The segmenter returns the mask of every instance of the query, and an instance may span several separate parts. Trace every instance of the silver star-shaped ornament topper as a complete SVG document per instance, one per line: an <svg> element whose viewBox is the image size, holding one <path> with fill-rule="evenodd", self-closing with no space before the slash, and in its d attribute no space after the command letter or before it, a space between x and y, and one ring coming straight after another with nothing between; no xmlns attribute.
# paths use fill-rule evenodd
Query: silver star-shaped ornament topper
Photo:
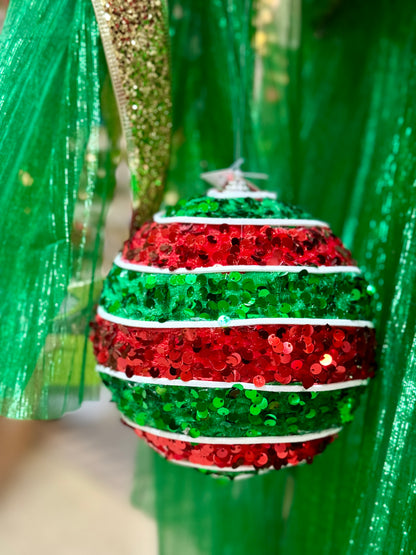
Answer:
<svg viewBox="0 0 416 555"><path fill-rule="evenodd" d="M236 192L240 192L259 191L259 188L247 179L248 178L267 180L269 175L263 173L243 172L240 168L244 162L244 158L239 158L233 165L228 168L209 172L202 173L201 178L208 183L213 186L219 191Z"/></svg>

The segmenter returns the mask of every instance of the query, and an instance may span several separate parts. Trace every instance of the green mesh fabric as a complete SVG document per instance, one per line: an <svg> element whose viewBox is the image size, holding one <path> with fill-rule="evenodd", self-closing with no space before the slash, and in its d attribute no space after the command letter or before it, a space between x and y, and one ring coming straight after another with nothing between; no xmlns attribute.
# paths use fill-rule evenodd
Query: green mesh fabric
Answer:
<svg viewBox="0 0 416 555"><path fill-rule="evenodd" d="M1 342L4 354L0 378L0 413L15 418L55 418L79 406L84 396L93 397L97 395L98 380L92 371L93 363L88 344L88 325L93 302L99 292L100 284L92 285L100 249L100 232L112 171L111 159L103 143L110 144L101 126L100 95L106 72L93 10L88 0L28 0L11 2L0 40L0 207L0 292ZM111 87L108 94L111 104Z"/></svg>
<svg viewBox="0 0 416 555"><path fill-rule="evenodd" d="M232 116L232 103L241 88L227 65L243 50L257 69L257 85L246 89L251 99L244 130L246 169L270 173L269 189L277 191L280 198L300 205L316 217L329 222L335 233L341 234L360 266L364 266L379 293L378 308L379 375L368 388L353 422L314 464L231 483L202 476L193 470L170 465L144 445L139 445L133 502L155 514L159 528L160 553L167 555L268 553L290 555L358 555L414 553L416 543L415 440L416 265L414 246L416 241L415 132L416 67L416 15L413 2L406 0L394 6L388 1L303 1L289 0L274 3L260 0L253 3L255 26L266 34L259 36L252 27L249 38L240 49L242 27L247 24L244 0L198 2L179 0L171 2L173 47L174 103L174 145L170 185L183 196L202 193L204 185L196 179L200 169L227 167L235 157L238 128ZM231 13L235 33L226 32ZM250 78L252 64L245 73Z"/></svg>

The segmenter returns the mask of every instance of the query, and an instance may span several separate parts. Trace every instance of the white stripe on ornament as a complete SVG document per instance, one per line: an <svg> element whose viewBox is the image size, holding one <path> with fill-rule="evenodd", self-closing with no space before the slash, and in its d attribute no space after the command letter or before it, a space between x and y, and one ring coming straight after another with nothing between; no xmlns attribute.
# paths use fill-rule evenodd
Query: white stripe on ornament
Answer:
<svg viewBox="0 0 416 555"><path fill-rule="evenodd" d="M196 328L223 328L247 326L266 325L329 325L333 327L363 327L374 328L373 322L362 320L334 319L306 318L265 318L233 319L226 320L226 318L221 317L217 320L191 320L158 322L154 321L138 320L116 316L109 313L100 305L97 310L98 316L110 322L130 327L144 328L149 329L173 329Z"/></svg>
<svg viewBox="0 0 416 555"><path fill-rule="evenodd" d="M167 461L181 466L194 468L196 469L200 469L217 472L236 472L234 473L243 472L255 472L256 470L255 466L243 465L237 468L229 467L225 467L211 466L194 463L187 461L183 461L172 459L165 457ZM164 455L158 451L156 451L160 454Z"/></svg>
<svg viewBox="0 0 416 555"><path fill-rule="evenodd" d="M155 451L165 458L168 462L176 464L181 466L193 468L198 469L206 470L219 473L223 472L240 474L238 473L247 473L259 475L267 473L275 469L271 466L264 468L257 468L253 466L245 465L240 466L236 468L232 467L228 467L208 466L187 461L182 461L174 459L169 459L164 456L164 454L157 450ZM306 463L306 461L302 461L296 465L290 464L285 465L280 468L282 470L291 467L295 466L299 466Z"/></svg>
<svg viewBox="0 0 416 555"><path fill-rule="evenodd" d="M260 226L289 227L330 227L328 223L319 220L305 219L299 219L259 218L220 218L202 217L184 216L164 217L165 211L160 211L155 214L153 218L154 222L161 224L166 223L191 223L210 225L221 225L225 224L230 225L249 225Z"/></svg>
<svg viewBox="0 0 416 555"><path fill-rule="evenodd" d="M138 425L123 415L120 418L130 427L141 430L146 433L151 434L158 437L191 443L198 443L218 445L253 444L267 444L290 443L298 443L320 439L333 435L341 431L343 427L334 428L312 433L283 436L230 437L211 437L201 436L194 438L188 435L165 431L150 427Z"/></svg>
<svg viewBox="0 0 416 555"><path fill-rule="evenodd" d="M261 391L289 393L298 392L317 392L334 391L358 387L365 386L369 383L369 379L353 380L335 383L315 385L307 389L300 385L265 385L261 387L256 387L253 383L231 382L221 382L201 380L197 380L183 381L179 379L171 380L167 378L155 378L144 376L137 376L127 377L124 372L116 371L102 365L96 365L96 371L103 373L118 379L133 383L164 386L191 387L214 389L212 388L227 389L240 384L245 390L257 390Z"/></svg>
<svg viewBox="0 0 416 555"><path fill-rule="evenodd" d="M251 198L256 199L263 198L276 199L278 194L272 192L264 191L230 191L226 190L222 191L212 188L207 191L206 196L209 197L219 199Z"/></svg>
<svg viewBox="0 0 416 555"><path fill-rule="evenodd" d="M258 475L264 474L276 469L272 466L264 468L257 468L253 466L245 465L240 466L236 468L232 467L228 467L208 466L187 461L182 461L173 459L169 459L165 457L163 453L155 449L157 453L158 453L162 456L169 462L183 466L199 469L207 470L215 472L232 472L237 474L241 472L250 473L254 473ZM296 466L300 466L305 464L308 462L306 460L302 460L297 464L287 464L282 466L279 470L281 470L292 467ZM154 447L149 444L152 448Z"/></svg>
<svg viewBox="0 0 416 555"><path fill-rule="evenodd" d="M244 480L249 478L253 476L253 473L247 472L237 473L235 477L233 477L233 480L237 481L238 480ZM263 475L271 472L276 469L272 467L268 467L267 469L260 470L255 474L258 475ZM292 465L286 465L286 467L291 466L294 466ZM217 476L213 475L214 479ZM285 468L285 467L281 467L281 469Z"/></svg>
<svg viewBox="0 0 416 555"><path fill-rule="evenodd" d="M156 450L156 452L166 459L170 463L195 469L201 469L210 471L218 475L225 472L230 473L236 473L232 480L241 480L249 478L255 475L264 475L276 469L272 466L265 468L257 469L252 466L242 466L237 468L227 467L207 466L191 463L187 461L180 461L173 459L167 459L163 454ZM279 470L295 466L305 465L306 461L302 461L296 465L290 464L282 466ZM153 447L149 444L150 447Z"/></svg>
<svg viewBox="0 0 416 555"><path fill-rule="evenodd" d="M304 270L311 274L359 273L360 275L361 271L357 266L291 266L283 265L275 266L243 265L225 266L218 264L207 267L200 267L190 270L184 268L180 268L172 271L168 269L143 265L125 260L120 252L114 260L114 264L121 268L143 273L162 274L174 275L177 274L196 274L219 273L229 273L233 272L250 273L268 272L279 273L299 273Z"/></svg>

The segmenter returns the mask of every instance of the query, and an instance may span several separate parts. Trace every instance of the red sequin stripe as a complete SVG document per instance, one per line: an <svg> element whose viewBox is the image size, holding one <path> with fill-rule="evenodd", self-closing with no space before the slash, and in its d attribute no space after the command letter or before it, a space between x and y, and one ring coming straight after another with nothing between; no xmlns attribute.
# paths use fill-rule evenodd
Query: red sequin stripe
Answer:
<svg viewBox="0 0 416 555"><path fill-rule="evenodd" d="M274 228L269 226L235 225L167 224L158 224L153 222L144 224L124 245L123 256L125 260L149 266L174 270L180 268L192 269L211 266L215 264L228 265L288 265L292 266L307 265L324 266L353 265L354 263L350 253L328 228Z"/></svg>
<svg viewBox="0 0 416 555"><path fill-rule="evenodd" d="M169 460L184 461L197 465L208 466L215 466L219 468L237 468L243 466L253 466L253 469L272 468L279 469L287 465L296 465L303 461L312 462L314 456L322 452L333 440L334 436L327 437L301 443L255 444L250 445L240 444L221 445L203 444L192 444L187 442L163 438L135 429L135 433L140 437L144 438L148 444L160 454Z"/></svg>
<svg viewBox="0 0 416 555"><path fill-rule="evenodd" d="M129 377L136 376L189 380L201 380L254 383L258 388L271 381L286 384L300 381L306 389L315 384L333 383L353 379L362 379L373 376L375 335L374 330L367 328L301 325L262 325L225 328L177 329L154 329L132 328L112 323L97 316L93 327L92 339L97 360L101 364L124 373Z"/></svg>

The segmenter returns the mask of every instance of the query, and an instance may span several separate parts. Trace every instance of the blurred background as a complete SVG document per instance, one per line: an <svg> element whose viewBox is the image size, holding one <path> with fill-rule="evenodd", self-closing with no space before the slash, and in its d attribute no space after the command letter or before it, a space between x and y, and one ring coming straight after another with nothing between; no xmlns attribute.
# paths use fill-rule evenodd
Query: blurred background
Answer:
<svg viewBox="0 0 416 555"><path fill-rule="evenodd" d="M156 522L130 504L137 437L120 424L116 409L109 401L109 395L103 389L100 401L85 403L80 410L70 413L60 420L46 422L32 421L18 421L0 418L0 554L5 555L25 555L29 553L48 555L63 555L100 553L104 555L157 554ZM103 272L108 268L123 240L127 237L131 207L127 167L121 165L118 172L118 188L107 219ZM0 32L6 15L8 0L0 0Z"/></svg>
<svg viewBox="0 0 416 555"><path fill-rule="evenodd" d="M133 479L137 436L121 424L108 392L102 388L100 401L85 402L81 409L54 421L18 421L0 418L0 555L25 555L29 553L47 555L66 555L99 553L103 555L152 555L158 553L156 527L154 520L132 506L130 500ZM127 165L122 162L117 171L117 186L114 199L109 210L105 234L105 251L102 273L107 272L115 255L128 235L131 207ZM6 11L6 2L0 0L2 20Z"/></svg>

